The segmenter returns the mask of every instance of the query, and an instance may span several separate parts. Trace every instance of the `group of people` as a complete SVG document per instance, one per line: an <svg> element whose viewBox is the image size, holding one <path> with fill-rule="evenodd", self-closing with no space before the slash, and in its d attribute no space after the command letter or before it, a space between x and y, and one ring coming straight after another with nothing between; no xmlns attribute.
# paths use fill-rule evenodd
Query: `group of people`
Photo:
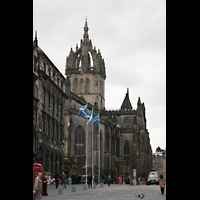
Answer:
<svg viewBox="0 0 200 200"><path fill-rule="evenodd" d="M38 175L35 179L34 188L33 192L35 195L35 200L41 200L42 183L41 179L42 177L42 173L38 173ZM161 174L158 181L160 186L162 196L163 194L164 196L165 180L165 179L162 174ZM88 188L92 187L92 176L89 172L89 174L87 178ZM63 171L62 178L62 186L66 188L66 181L67 177L65 173ZM59 173L58 175L56 171L55 176L54 174L56 188L58 187L60 178ZM108 176L108 186L110 186L111 177L109 173ZM143 182L145 182L145 179L140 177L139 176L138 181ZM98 180L98 175L95 175L95 182L97 186ZM72 182L74 179L76 184L76 177L78 176L74 176L74 173L72 176ZM102 181L104 184L104 177L102 174ZM79 175L78 177L81 177L79 173ZM81 179L79 178L78 180L80 179L81 182Z"/></svg>
<svg viewBox="0 0 200 200"><path fill-rule="evenodd" d="M73 173L71 177L72 181L72 184L81 184L81 174L80 174L77 176L78 175Z"/></svg>
<svg viewBox="0 0 200 200"><path fill-rule="evenodd" d="M67 177L65 173L63 172L62 176L60 177L59 173L58 175L56 171L54 177L55 181L55 185L57 189L58 188L60 179L61 177L62 183L62 188L64 188L65 187L66 189L66 185Z"/></svg>
<svg viewBox="0 0 200 200"><path fill-rule="evenodd" d="M145 178L139 177L138 180L138 184L143 185L145 184Z"/></svg>

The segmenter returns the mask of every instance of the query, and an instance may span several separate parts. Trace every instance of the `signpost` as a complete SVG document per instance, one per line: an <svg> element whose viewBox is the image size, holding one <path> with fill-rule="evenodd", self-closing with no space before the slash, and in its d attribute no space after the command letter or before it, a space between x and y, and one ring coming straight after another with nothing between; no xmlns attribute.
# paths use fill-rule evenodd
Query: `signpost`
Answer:
<svg viewBox="0 0 200 200"><path fill-rule="evenodd" d="M133 169L133 185L137 185L136 174L136 169Z"/></svg>

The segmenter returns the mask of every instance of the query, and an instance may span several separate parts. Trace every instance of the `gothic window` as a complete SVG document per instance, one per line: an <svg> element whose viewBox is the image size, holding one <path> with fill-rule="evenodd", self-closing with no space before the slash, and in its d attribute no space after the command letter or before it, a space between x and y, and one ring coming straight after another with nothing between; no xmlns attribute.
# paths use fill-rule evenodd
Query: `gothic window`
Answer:
<svg viewBox="0 0 200 200"><path fill-rule="evenodd" d="M77 93L78 93L78 80L76 78L74 81L74 92Z"/></svg>
<svg viewBox="0 0 200 200"><path fill-rule="evenodd" d="M42 117L42 132L45 133L45 124L46 126L45 121L45 114L43 112Z"/></svg>
<svg viewBox="0 0 200 200"><path fill-rule="evenodd" d="M80 92L83 93L84 93L84 84L83 79L81 79L80 86Z"/></svg>
<svg viewBox="0 0 200 200"><path fill-rule="evenodd" d="M75 132L75 140L74 151L75 155L84 155L85 153L85 133L82 127L80 126L78 126Z"/></svg>
<svg viewBox="0 0 200 200"><path fill-rule="evenodd" d="M124 154L129 154L129 144L127 140L126 141L124 145Z"/></svg>
<svg viewBox="0 0 200 200"><path fill-rule="evenodd" d="M56 132L57 136L56 134L57 137L56 138L58 142L59 136L59 128L57 123L56 126Z"/></svg>
<svg viewBox="0 0 200 200"><path fill-rule="evenodd" d="M90 82L88 78L86 81L86 94L89 94L90 92Z"/></svg>
<svg viewBox="0 0 200 200"><path fill-rule="evenodd" d="M123 127L126 128L130 127L129 126L129 124L128 119L124 119L123 123Z"/></svg>
<svg viewBox="0 0 200 200"><path fill-rule="evenodd" d="M120 139L118 137L116 147L116 156L119 156L120 148Z"/></svg>
<svg viewBox="0 0 200 200"><path fill-rule="evenodd" d="M134 116L133 123L133 124L137 124L137 120L136 116Z"/></svg>
<svg viewBox="0 0 200 200"><path fill-rule="evenodd" d="M45 104L45 96L46 95L45 91L46 93L45 88L43 88L43 97L42 101L43 99L43 104Z"/></svg>

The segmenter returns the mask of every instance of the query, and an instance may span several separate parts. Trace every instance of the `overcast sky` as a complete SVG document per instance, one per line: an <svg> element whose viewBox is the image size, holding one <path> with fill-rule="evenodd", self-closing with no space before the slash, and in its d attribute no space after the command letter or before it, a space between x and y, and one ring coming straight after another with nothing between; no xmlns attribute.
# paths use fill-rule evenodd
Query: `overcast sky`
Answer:
<svg viewBox="0 0 200 200"><path fill-rule="evenodd" d="M33 0L33 40L35 36L35 30L37 30L38 44L50 59L65 77L65 68L66 58L69 54L71 46L74 50L77 42L80 48L80 41L83 36L83 29L85 22L86 12L87 10L87 19L89 30L89 36L93 45L96 44L96 49L100 48L102 57L104 58L106 70L105 95L105 103L107 109L119 109L123 101L128 86L130 99L133 108L136 109L138 97L144 102L146 109L147 128L150 134L150 142L154 153L158 146L165 150L166 145L166 0L67 0Z"/></svg>

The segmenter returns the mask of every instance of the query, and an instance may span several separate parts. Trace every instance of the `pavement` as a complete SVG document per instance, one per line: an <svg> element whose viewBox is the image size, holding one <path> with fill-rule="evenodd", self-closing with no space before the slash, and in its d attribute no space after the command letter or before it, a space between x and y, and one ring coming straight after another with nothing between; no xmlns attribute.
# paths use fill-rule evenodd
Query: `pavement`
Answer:
<svg viewBox="0 0 200 200"><path fill-rule="evenodd" d="M83 185L66 185L66 189L62 189L63 193L62 195L58 195L58 193L59 189L55 189L55 185L48 185L47 188L47 192L48 196L44 196L40 199L45 200L71 200L69 199L78 200L90 200L94 199L103 200L125 200L129 199L136 200L141 200L141 198L137 197L140 194L145 194L143 200L166 200L166 189L165 187L164 195L161 195L160 189L160 185L142 185L132 186L128 184L124 185L115 184L111 184L109 187L107 184L104 184L102 189L98 184L95 189L89 188L86 189L88 190L83 190ZM71 192L72 188L72 186L75 186L76 190L76 192ZM59 187L62 188L61 184Z"/></svg>

